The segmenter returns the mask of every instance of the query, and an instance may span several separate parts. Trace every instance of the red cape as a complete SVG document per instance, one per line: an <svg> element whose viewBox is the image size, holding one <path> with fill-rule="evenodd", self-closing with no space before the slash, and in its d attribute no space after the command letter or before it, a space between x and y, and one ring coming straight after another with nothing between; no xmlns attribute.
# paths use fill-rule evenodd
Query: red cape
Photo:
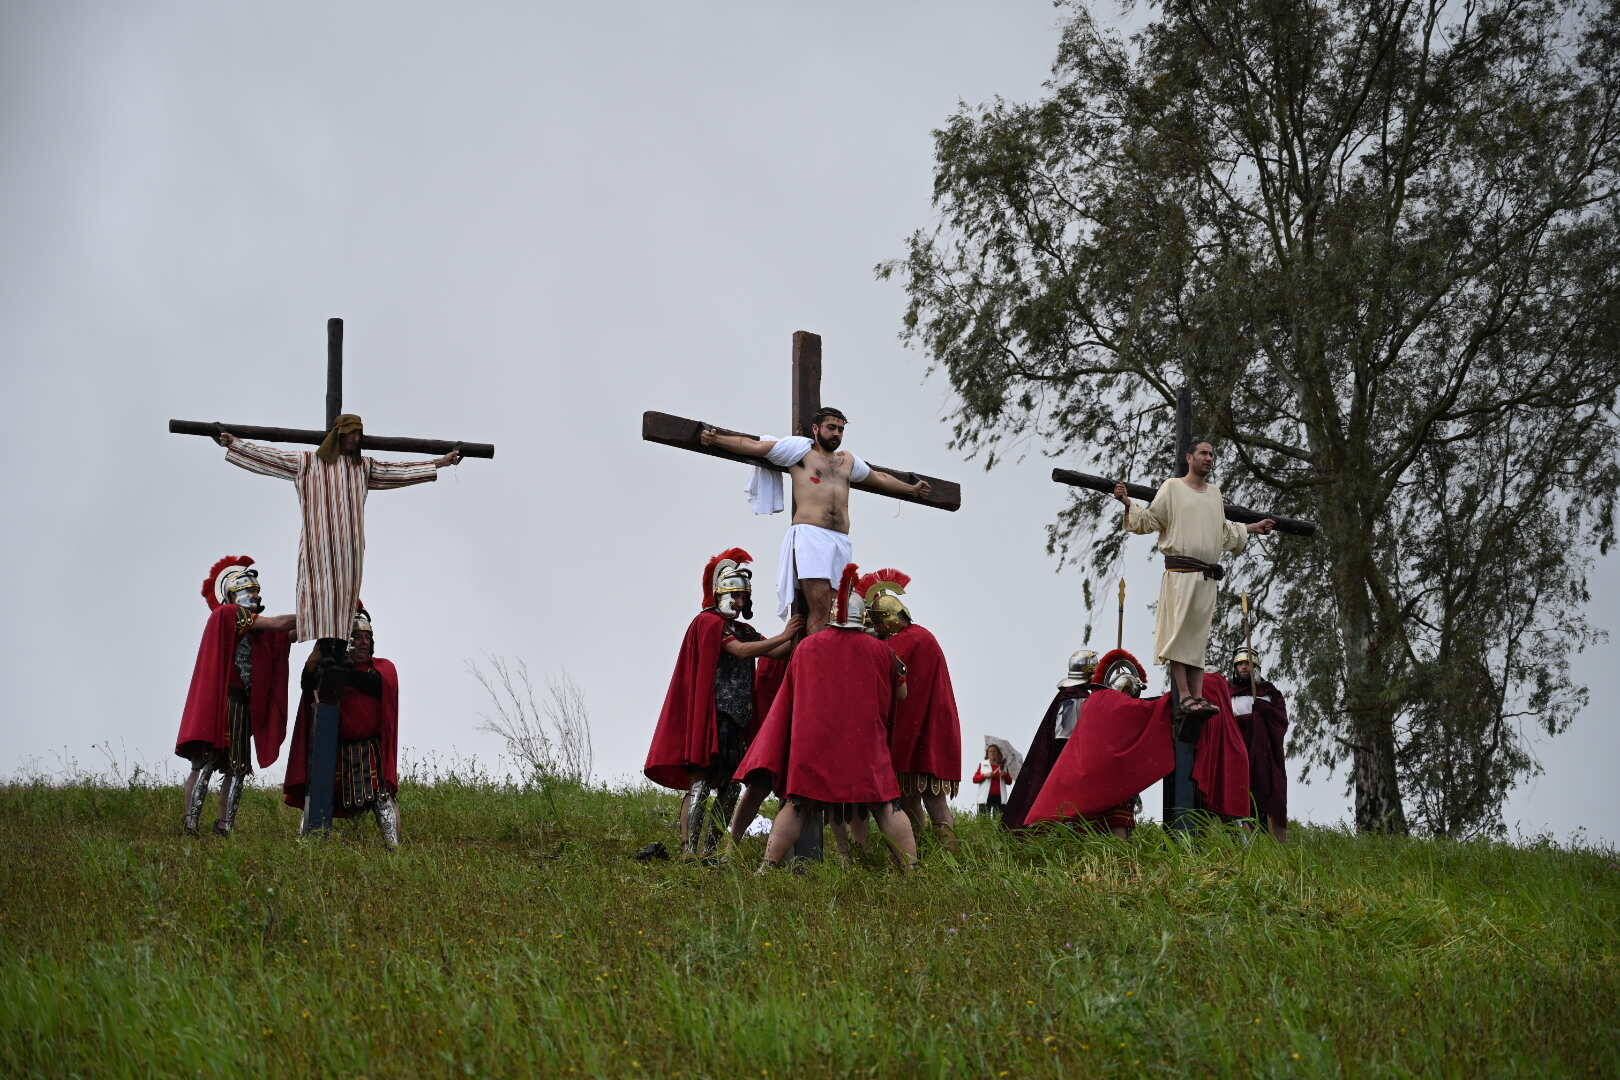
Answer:
<svg viewBox="0 0 1620 1080"><path fill-rule="evenodd" d="M745 739L750 745L770 711L778 692L786 677L789 660L762 656L756 660L754 690L754 719Z"/></svg>
<svg viewBox="0 0 1620 1080"><path fill-rule="evenodd" d="M1036 796L1025 820L1026 824L1099 815L1128 800L1175 770L1174 750L1170 727L1171 707L1169 695L1143 701L1109 688L1093 688L1082 707L1077 725Z"/></svg>
<svg viewBox="0 0 1620 1080"><path fill-rule="evenodd" d="M908 696L895 705L895 720L888 744L896 771L901 774L924 774L948 781L961 780L961 739L959 715L946 660L936 638L925 628L915 623L884 641L907 665Z"/></svg>
<svg viewBox="0 0 1620 1080"><path fill-rule="evenodd" d="M396 667L390 660L374 657L371 663L381 677L383 690L380 702L381 738L380 765L384 784L390 793L398 793L398 705L399 687ZM284 801L287 805L302 809L305 799L308 776L308 744L313 725L313 704L310 691L303 691L300 698L292 737L289 747L289 759L282 788ZM345 700L351 695L360 696L360 691L345 688L340 696L339 704L340 714ZM337 816L351 816L349 812L334 804L333 813Z"/></svg>
<svg viewBox="0 0 1620 1080"><path fill-rule="evenodd" d="M1286 699L1272 683L1262 679L1257 682L1260 695L1255 698L1253 710L1248 716L1238 717L1238 724L1244 738L1249 758L1251 795L1256 811L1263 817L1280 824L1287 822L1287 775L1285 755L1285 735L1288 722Z"/></svg>
<svg viewBox="0 0 1620 1080"><path fill-rule="evenodd" d="M227 704L237 638L236 621L239 607L224 603L213 610L203 632L175 746L176 755L190 759L192 749L199 743L223 750L228 742ZM277 760L286 731L288 695L287 686L290 633L277 631L263 631L251 634L253 683L249 691L249 711L258 764L263 769Z"/></svg>
<svg viewBox="0 0 1620 1080"><path fill-rule="evenodd" d="M1193 773L1194 782L1207 810L1229 818L1242 818L1252 815L1249 793L1250 768L1245 741L1232 711L1230 687L1224 677L1216 674L1205 674L1202 685L1202 695L1220 710L1206 721L1197 747Z"/></svg>
<svg viewBox="0 0 1620 1080"><path fill-rule="evenodd" d="M828 628L809 636L796 648L770 712L736 772L735 779L748 780L753 773L766 774L777 794L828 803L870 803L896 800L901 793L888 748L888 730L893 702L894 653L883 643L859 630Z"/></svg>
<svg viewBox="0 0 1620 1080"><path fill-rule="evenodd" d="M719 749L718 719L716 710L714 681L723 641L726 620L716 612L706 610L699 613L689 625L680 650L644 766L645 776L659 785L683 792L691 785L691 770L707 768Z"/></svg>

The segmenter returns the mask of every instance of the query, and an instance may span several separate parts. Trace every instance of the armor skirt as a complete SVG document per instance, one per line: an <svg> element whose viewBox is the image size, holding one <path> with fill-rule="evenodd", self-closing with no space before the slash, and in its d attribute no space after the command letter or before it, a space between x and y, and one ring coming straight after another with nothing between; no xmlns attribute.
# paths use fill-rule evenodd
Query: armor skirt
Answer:
<svg viewBox="0 0 1620 1080"><path fill-rule="evenodd" d="M927 773L899 773L899 782L903 796L943 796L954 797L958 794L959 781L947 781Z"/></svg>
<svg viewBox="0 0 1620 1080"><path fill-rule="evenodd" d="M249 702L246 693L232 690L227 699L227 744L220 756L218 766L221 772L231 776L245 776L251 774L251 715Z"/></svg>
<svg viewBox="0 0 1620 1080"><path fill-rule="evenodd" d="M378 737L340 743L336 776L337 789L335 801L339 809L352 813L367 809L375 804L378 794L384 790L380 767L381 741Z"/></svg>

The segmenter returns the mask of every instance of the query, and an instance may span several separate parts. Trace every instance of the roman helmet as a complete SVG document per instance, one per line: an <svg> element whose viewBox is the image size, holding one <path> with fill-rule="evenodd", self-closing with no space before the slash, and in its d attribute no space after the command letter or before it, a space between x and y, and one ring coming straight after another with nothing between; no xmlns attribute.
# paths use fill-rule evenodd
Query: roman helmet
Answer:
<svg viewBox="0 0 1620 1080"><path fill-rule="evenodd" d="M725 618L751 619L753 613L751 598L751 570L740 564L752 562L752 556L741 547L734 547L712 557L706 564L703 575L703 609L716 609Z"/></svg>
<svg viewBox="0 0 1620 1080"><path fill-rule="evenodd" d="M1097 662L1095 683L1121 692L1133 697L1139 697L1146 686L1147 671L1133 654L1123 649L1112 649Z"/></svg>
<svg viewBox="0 0 1620 1080"><path fill-rule="evenodd" d="M1066 677L1058 683L1058 688L1063 689L1090 684L1097 662L1097 653L1086 648L1073 652L1068 660Z"/></svg>
<svg viewBox="0 0 1620 1080"><path fill-rule="evenodd" d="M865 603L860 593L856 587L859 576L858 567L853 563L848 563L844 569L838 588L831 625L839 628L860 630L864 628Z"/></svg>
<svg viewBox="0 0 1620 1080"><path fill-rule="evenodd" d="M885 568L859 577L855 585L855 589L864 603L864 627L881 637L891 636L903 629L910 620L909 611L899 597L912 580L904 572L892 568Z"/></svg>
<svg viewBox="0 0 1620 1080"><path fill-rule="evenodd" d="M371 617L362 603L357 607L353 617L349 639L351 644L356 634L363 633L371 634L374 639L374 629Z"/></svg>
<svg viewBox="0 0 1620 1080"><path fill-rule="evenodd" d="M1235 674L1237 663L1246 661L1250 664L1251 676L1258 678L1260 673L1259 652L1246 646L1238 649L1233 655L1231 664L1232 670Z"/></svg>
<svg viewBox="0 0 1620 1080"><path fill-rule="evenodd" d="M235 604L249 611L257 612L262 610L261 590L257 570L252 569L255 560L245 555L223 557L215 563L202 583L201 593L211 611L224 604Z"/></svg>

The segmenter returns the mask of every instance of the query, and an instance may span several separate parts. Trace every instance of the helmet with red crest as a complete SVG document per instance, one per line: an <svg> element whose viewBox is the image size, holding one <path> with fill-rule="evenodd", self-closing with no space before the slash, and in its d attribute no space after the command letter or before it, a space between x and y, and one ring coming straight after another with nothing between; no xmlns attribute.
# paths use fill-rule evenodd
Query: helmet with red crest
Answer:
<svg viewBox="0 0 1620 1080"><path fill-rule="evenodd" d="M261 591L257 570L252 569L255 560L245 555L221 557L210 569L202 584L201 593L210 610L228 603L237 605L252 611L262 611Z"/></svg>
<svg viewBox="0 0 1620 1080"><path fill-rule="evenodd" d="M752 617L751 586L752 571L741 564L752 562L752 556L741 547L734 547L714 556L707 561L703 574L703 609L714 609L727 618L741 617L748 620Z"/></svg>

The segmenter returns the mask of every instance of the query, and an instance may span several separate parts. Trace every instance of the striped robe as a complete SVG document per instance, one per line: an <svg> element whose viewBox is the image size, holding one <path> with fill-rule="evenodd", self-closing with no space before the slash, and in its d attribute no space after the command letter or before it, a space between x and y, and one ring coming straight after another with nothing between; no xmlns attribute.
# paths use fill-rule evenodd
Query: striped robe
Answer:
<svg viewBox="0 0 1620 1080"><path fill-rule="evenodd" d="M257 474L293 481L300 501L302 521L298 556L295 641L349 637L361 588L364 552L364 507L368 491L393 489L435 480L437 468L432 461L404 463L341 455L332 464L323 463L313 451L287 451L238 439L227 450L226 461Z"/></svg>

